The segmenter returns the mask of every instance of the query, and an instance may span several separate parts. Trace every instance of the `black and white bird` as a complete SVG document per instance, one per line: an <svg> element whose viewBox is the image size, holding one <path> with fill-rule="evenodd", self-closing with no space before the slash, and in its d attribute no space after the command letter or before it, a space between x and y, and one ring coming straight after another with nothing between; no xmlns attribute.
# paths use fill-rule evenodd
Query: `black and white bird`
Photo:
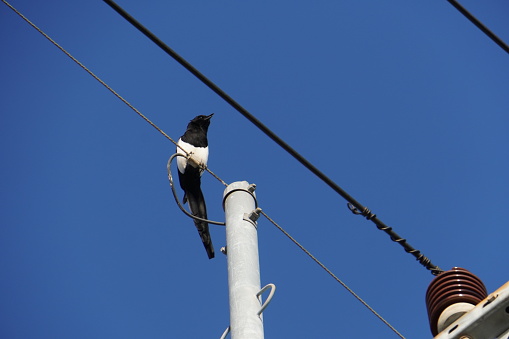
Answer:
<svg viewBox="0 0 509 339"><path fill-rule="evenodd" d="M185 132L180 138L178 142L177 153L186 154L179 148L181 147L191 155L192 161L188 161L185 157L177 156L177 161L180 186L185 192L183 200L184 204L188 202L193 215L203 219L207 219L207 214L205 200L201 188L201 176L204 170L202 166L207 166L209 152L207 134L211 118L213 114L207 116L203 115L199 115L190 121ZM208 223L194 219L195 224L208 255L209 259L214 258L214 250L209 231Z"/></svg>

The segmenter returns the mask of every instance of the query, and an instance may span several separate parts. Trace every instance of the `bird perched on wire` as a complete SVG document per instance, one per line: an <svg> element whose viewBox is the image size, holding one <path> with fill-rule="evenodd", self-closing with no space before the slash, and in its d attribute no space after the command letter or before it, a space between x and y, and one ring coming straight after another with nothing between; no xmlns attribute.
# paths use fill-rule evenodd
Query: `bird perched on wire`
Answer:
<svg viewBox="0 0 509 339"><path fill-rule="evenodd" d="M190 154L191 160L181 156L177 157L178 172L180 185L184 192L183 203L189 202L191 213L195 216L203 219L207 219L207 214L205 200L201 188L201 176L207 163L209 154L207 134L211 118L213 114L207 116L203 115L197 116L190 121L185 132L178 141L177 153L184 154L183 149ZM206 250L209 259L214 258L214 250L209 231L209 227L207 222L194 219L194 222Z"/></svg>

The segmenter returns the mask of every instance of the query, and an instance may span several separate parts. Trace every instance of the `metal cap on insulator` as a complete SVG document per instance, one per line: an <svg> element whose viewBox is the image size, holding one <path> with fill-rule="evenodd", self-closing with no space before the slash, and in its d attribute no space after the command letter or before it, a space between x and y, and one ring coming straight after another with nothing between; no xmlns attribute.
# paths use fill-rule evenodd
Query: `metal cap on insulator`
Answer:
<svg viewBox="0 0 509 339"><path fill-rule="evenodd" d="M487 291L482 281L476 276L467 270L459 267L455 267L450 270L444 272L435 278L430 284L426 293L426 303L431 331L434 337L450 324L470 309L469 305L476 305L487 297Z"/></svg>

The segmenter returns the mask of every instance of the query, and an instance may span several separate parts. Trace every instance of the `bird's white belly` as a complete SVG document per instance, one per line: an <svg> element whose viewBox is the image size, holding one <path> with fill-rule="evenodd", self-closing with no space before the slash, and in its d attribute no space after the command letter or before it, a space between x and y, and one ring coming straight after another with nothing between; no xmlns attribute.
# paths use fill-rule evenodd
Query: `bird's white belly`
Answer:
<svg viewBox="0 0 509 339"><path fill-rule="evenodd" d="M183 149L189 153L193 153L191 156L197 163L207 165L208 158L209 152L208 147L196 147L179 139L178 143ZM178 170L183 174L187 165L187 158L178 156L177 159ZM177 146L177 153L182 154L186 154ZM190 163L195 166L193 162Z"/></svg>

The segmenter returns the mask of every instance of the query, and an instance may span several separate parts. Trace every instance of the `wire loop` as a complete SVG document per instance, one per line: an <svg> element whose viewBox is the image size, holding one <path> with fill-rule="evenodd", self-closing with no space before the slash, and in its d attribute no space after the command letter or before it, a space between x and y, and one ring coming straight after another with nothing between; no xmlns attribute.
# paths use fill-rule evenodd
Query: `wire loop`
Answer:
<svg viewBox="0 0 509 339"><path fill-rule="evenodd" d="M174 153L169 159L167 165L167 169L169 182L172 190L173 195L177 204L182 211L188 216L193 219L209 223L209 224L220 225L224 226L226 224L223 222L219 222L201 218L193 215L194 214L189 213L180 202L180 201L177 195L171 171L171 163L175 157L180 156L189 159L190 155L191 154L185 155L181 153Z"/></svg>
<svg viewBox="0 0 509 339"><path fill-rule="evenodd" d="M352 203L348 202L347 205L350 210L353 214L360 215L364 216L367 220L370 220L376 217L376 214L372 213L367 207L363 207L362 211L361 211L355 207Z"/></svg>
<svg viewBox="0 0 509 339"><path fill-rule="evenodd" d="M263 304L257 314L259 317L264 311L267 307L271 301L273 297L276 290L276 288L275 284L269 283L259 291L256 295L258 297L260 297L266 290L270 288L271 290L268 297L267 298Z"/></svg>

